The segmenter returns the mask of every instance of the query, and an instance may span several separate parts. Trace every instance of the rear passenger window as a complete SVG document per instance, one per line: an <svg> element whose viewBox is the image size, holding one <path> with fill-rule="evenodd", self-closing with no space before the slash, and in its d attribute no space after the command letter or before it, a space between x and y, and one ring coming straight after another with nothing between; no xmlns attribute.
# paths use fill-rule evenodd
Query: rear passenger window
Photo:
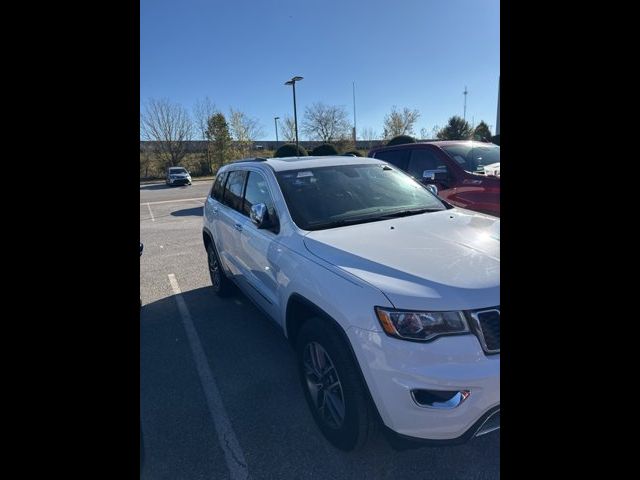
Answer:
<svg viewBox="0 0 640 480"><path fill-rule="evenodd" d="M404 149L402 150L394 150L382 151L375 153L375 158L383 160L388 162L403 170L407 170L409 156L410 150Z"/></svg>
<svg viewBox="0 0 640 480"><path fill-rule="evenodd" d="M447 170L447 166L431 148L423 148L419 149L411 150L409 165L407 171L409 174L418 179L421 179L425 170Z"/></svg>
<svg viewBox="0 0 640 480"><path fill-rule="evenodd" d="M244 186L247 172L245 171L233 171L229 173L223 196L222 203L238 211L241 211Z"/></svg>
<svg viewBox="0 0 640 480"><path fill-rule="evenodd" d="M228 172L224 172L217 175L213 186L210 195L213 198L221 202L223 190L226 178L227 178Z"/></svg>

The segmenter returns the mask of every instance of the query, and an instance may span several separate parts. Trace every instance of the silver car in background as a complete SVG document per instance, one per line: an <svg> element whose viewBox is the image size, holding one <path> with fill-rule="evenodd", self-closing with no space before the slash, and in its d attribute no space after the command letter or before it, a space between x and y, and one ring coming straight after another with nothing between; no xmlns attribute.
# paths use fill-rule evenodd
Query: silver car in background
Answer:
<svg viewBox="0 0 640 480"><path fill-rule="evenodd" d="M190 174L185 168L181 167L171 167L167 170L166 177L166 184L170 186L177 185L192 185L192 180Z"/></svg>

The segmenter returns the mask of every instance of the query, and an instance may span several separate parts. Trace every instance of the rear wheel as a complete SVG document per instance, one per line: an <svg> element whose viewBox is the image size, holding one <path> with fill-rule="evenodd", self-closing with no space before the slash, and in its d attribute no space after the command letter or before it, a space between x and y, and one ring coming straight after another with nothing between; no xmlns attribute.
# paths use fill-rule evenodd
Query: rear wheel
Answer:
<svg viewBox="0 0 640 480"><path fill-rule="evenodd" d="M319 318L312 318L304 323L297 338L297 358L301 381L306 399L316 423L326 438L337 448L347 451L362 448L377 432L377 420L375 411L353 359L348 345L332 324Z"/></svg>
<svg viewBox="0 0 640 480"><path fill-rule="evenodd" d="M228 297L232 292L232 282L226 276L221 265L215 248L211 242L207 242L206 247L209 271L214 291L219 297Z"/></svg>

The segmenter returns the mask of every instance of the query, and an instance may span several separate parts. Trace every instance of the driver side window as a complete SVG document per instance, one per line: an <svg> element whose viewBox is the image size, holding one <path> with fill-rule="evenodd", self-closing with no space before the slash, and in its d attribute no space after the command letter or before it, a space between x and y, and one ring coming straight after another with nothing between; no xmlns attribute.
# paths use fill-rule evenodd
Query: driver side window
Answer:
<svg viewBox="0 0 640 480"><path fill-rule="evenodd" d="M278 218L274 207L274 203L269 193L266 179L259 172L250 171L247 182L242 213L247 216L250 216L251 206L262 203L266 205L269 219L276 225L268 230L278 233Z"/></svg>
<svg viewBox="0 0 640 480"><path fill-rule="evenodd" d="M448 172L447 166L438 156L435 152L430 149L426 149L416 149L411 151L411 155L408 167L408 173L420 181L423 177L423 172L426 170L443 170Z"/></svg>

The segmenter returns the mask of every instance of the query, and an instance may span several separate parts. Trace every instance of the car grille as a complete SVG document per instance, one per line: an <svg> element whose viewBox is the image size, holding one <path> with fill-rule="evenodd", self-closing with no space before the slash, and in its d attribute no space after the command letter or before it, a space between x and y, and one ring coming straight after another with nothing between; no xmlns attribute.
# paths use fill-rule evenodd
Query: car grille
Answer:
<svg viewBox="0 0 640 480"><path fill-rule="evenodd" d="M487 353L500 353L500 306L489 309L478 310L471 312L471 316L474 321L474 326L479 339L484 351Z"/></svg>

